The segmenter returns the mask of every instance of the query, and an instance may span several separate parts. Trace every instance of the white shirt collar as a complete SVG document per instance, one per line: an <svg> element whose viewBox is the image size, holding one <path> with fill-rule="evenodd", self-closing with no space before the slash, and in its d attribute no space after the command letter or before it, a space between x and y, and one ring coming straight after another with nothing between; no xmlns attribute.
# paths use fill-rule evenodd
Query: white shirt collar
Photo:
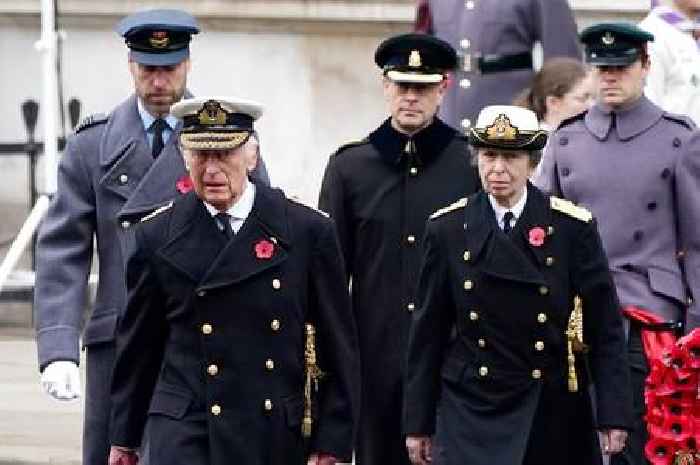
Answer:
<svg viewBox="0 0 700 465"><path fill-rule="evenodd" d="M255 196L255 185L248 180L246 180L246 184L243 192L241 196L226 212L227 214L231 216L232 221L245 221L252 210ZM203 201L206 208L213 217L220 213L215 207L205 201Z"/></svg>
<svg viewBox="0 0 700 465"><path fill-rule="evenodd" d="M504 207L498 204L493 196L489 193L488 198L495 213L497 222L500 228L503 229L503 219L505 214L509 211L513 213L514 217L511 227L512 227L522 214L527 200L527 185L524 189L523 195L513 207L509 208Z"/></svg>

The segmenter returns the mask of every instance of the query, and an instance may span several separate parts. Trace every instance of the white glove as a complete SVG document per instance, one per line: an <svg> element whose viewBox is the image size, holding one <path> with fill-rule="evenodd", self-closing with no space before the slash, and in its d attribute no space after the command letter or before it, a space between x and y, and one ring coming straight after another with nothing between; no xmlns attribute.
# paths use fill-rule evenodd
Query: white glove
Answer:
<svg viewBox="0 0 700 465"><path fill-rule="evenodd" d="M77 364L71 361L56 361L49 364L44 370L41 377L41 385L45 392L53 398L60 401L68 401L81 398L81 387L80 372Z"/></svg>

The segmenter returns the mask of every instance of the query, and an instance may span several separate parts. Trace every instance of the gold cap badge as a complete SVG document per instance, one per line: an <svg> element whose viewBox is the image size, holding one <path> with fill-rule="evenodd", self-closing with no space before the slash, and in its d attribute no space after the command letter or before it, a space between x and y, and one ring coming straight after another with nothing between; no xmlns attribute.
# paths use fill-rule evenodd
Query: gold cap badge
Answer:
<svg viewBox="0 0 700 465"><path fill-rule="evenodd" d="M509 118L504 114L500 114L496 119L492 125L486 128L487 137L488 139L507 140L515 140L518 133L518 129L512 125Z"/></svg>
<svg viewBox="0 0 700 465"><path fill-rule="evenodd" d="M422 66L422 61L420 53L418 50L413 50L410 55L409 60L409 67L417 68Z"/></svg>
<svg viewBox="0 0 700 465"><path fill-rule="evenodd" d="M170 43L170 39L168 35L167 31L154 31L149 39L150 45L154 48L158 48L160 49L168 47Z"/></svg>
<svg viewBox="0 0 700 465"><path fill-rule="evenodd" d="M214 100L210 100L205 102L202 108L198 113L199 123L203 125L225 125L227 120L226 112L222 109L220 103Z"/></svg>
<svg viewBox="0 0 700 465"><path fill-rule="evenodd" d="M615 42L615 36L609 31L602 36L601 40L604 45L609 46L613 45Z"/></svg>

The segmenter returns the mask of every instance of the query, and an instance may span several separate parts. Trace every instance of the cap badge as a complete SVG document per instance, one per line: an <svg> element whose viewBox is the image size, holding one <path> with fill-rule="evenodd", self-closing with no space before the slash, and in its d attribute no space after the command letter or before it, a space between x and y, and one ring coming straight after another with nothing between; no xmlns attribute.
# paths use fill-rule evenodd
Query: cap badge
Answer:
<svg viewBox="0 0 700 465"><path fill-rule="evenodd" d="M227 118L226 112L221 107L221 105L218 101L210 100L205 102L202 108L198 113L199 123L202 125L225 125Z"/></svg>
<svg viewBox="0 0 700 465"><path fill-rule="evenodd" d="M149 43L153 48L162 49L168 47L170 40L167 31L154 31L149 39Z"/></svg>
<svg viewBox="0 0 700 465"><path fill-rule="evenodd" d="M609 46L613 45L615 42L615 36L609 31L602 36L601 40L604 45Z"/></svg>
<svg viewBox="0 0 700 465"><path fill-rule="evenodd" d="M418 50L413 50L410 55L409 60L409 67L416 68L421 67L422 65L422 61L420 53Z"/></svg>
<svg viewBox="0 0 700 465"><path fill-rule="evenodd" d="M504 114L500 114L496 119L492 125L487 127L486 131L488 139L515 140L518 133L518 129L511 125L510 119Z"/></svg>

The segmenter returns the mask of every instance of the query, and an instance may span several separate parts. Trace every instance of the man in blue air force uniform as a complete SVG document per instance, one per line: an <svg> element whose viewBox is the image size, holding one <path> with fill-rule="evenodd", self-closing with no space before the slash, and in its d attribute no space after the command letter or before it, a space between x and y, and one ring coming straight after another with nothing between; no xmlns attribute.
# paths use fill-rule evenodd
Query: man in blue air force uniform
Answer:
<svg viewBox="0 0 700 465"><path fill-rule="evenodd" d="M75 135L70 137L59 167L57 192L39 232L34 307L36 322L39 368L42 373L42 385L49 395L62 401L80 397L79 348L94 242L96 238L99 263L99 279L95 306L87 319L82 337L87 353L87 372L83 448L83 465L103 465L107 462L109 413L108 384L113 362L116 324L126 305L123 261L132 248L130 226L133 221L177 196L176 183L186 173L176 141L181 124L169 108L186 94L186 80L190 68L189 43L192 35L200 31L195 19L185 12L176 10L149 10L129 16L118 24L117 31L124 37L129 50L129 69L133 79L135 92L108 115L89 117L77 127ZM262 166L258 175L268 179Z"/></svg>

